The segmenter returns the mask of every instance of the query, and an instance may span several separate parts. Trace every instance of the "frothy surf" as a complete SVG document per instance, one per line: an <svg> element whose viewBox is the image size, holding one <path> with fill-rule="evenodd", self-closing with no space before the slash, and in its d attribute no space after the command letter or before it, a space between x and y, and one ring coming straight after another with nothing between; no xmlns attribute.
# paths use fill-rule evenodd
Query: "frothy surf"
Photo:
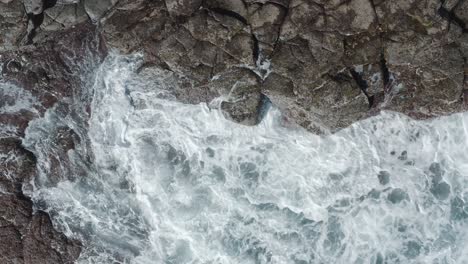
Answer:
<svg viewBox="0 0 468 264"><path fill-rule="evenodd" d="M467 241L468 237L468 154L468 114L457 114L428 121L415 121L396 113L386 112L355 124L333 135L317 136L303 130L284 127L279 110L271 108L258 126L250 127L227 121L220 109L209 108L206 104L186 105L170 99L171 74L163 71L137 75L135 70L141 60L140 56L108 56L97 72L93 88L92 114L87 134L92 161L85 175L62 181L56 187L38 180L32 193L34 201L52 214L56 226L68 235L83 240L85 247L79 263L400 263L468 263ZM28 129L25 145L37 153L41 152L40 134L34 131L54 115L49 112L45 118L35 121ZM68 151L69 159L79 166L77 152L86 148Z"/></svg>

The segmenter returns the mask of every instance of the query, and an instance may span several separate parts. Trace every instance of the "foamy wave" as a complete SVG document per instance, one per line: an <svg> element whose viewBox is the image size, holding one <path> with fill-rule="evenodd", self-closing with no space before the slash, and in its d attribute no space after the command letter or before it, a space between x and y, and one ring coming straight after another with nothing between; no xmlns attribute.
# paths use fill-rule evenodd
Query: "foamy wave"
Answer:
<svg viewBox="0 0 468 264"><path fill-rule="evenodd" d="M37 186L34 196L35 200L45 202L50 211L55 212L54 222L69 235L85 240L86 249L79 260L83 263L246 263L468 263L467 241L468 205L464 203L468 196L468 138L467 128L468 114L457 114L428 121L415 121L396 113L384 112L377 116L357 123L333 135L317 136L300 129L285 128L281 123L281 113L272 107L259 125L252 127L240 125L226 120L220 109L211 109L205 104L187 105L165 99L167 76L140 77L133 72L140 60L140 56L110 56L103 64L96 78L89 131L94 160L87 177L61 183L55 187Z"/></svg>

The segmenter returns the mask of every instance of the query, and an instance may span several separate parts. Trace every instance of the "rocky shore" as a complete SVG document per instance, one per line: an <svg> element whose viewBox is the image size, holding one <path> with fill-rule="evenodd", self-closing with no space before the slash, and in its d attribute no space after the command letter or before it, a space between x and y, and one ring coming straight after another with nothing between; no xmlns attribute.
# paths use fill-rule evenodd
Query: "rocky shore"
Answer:
<svg viewBox="0 0 468 264"><path fill-rule="evenodd" d="M285 120L303 127L314 133L330 133L384 110L398 111L419 120L467 110L468 104L468 1L456 0L197 0L0 0L0 263L72 263L80 255L81 243L66 237L54 229L48 213L35 209L28 194L37 173L36 156L21 144L29 122L44 115L49 108L56 107L60 114L74 118L76 111L89 114L89 102L83 100L83 77L110 52L130 53L142 52L145 62L138 71L141 75L162 72L174 80L170 92L176 99L186 103L212 102L216 98L223 99L209 107L221 107L232 121L255 126L260 120L264 104L271 103L281 109ZM69 127L60 127L51 137L55 139L54 153L50 153L52 177L56 183L63 177L60 168L67 167L66 153L85 137Z"/></svg>

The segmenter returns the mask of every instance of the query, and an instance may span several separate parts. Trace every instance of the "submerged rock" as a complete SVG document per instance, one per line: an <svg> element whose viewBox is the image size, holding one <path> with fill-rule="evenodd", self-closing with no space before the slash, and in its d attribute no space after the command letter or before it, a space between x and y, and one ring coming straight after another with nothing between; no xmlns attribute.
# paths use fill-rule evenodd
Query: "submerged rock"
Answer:
<svg viewBox="0 0 468 264"><path fill-rule="evenodd" d="M388 194L387 199L394 204L396 204L409 199L409 197L407 193L402 189L398 188L395 188Z"/></svg>
<svg viewBox="0 0 468 264"><path fill-rule="evenodd" d="M431 192L436 198L440 200L444 200L448 198L450 194L451 187L450 186L447 182L443 181L436 183L431 187Z"/></svg>
<svg viewBox="0 0 468 264"><path fill-rule="evenodd" d="M378 175L378 179L380 184L383 185L387 185L390 181L390 173L386 171L380 171Z"/></svg>

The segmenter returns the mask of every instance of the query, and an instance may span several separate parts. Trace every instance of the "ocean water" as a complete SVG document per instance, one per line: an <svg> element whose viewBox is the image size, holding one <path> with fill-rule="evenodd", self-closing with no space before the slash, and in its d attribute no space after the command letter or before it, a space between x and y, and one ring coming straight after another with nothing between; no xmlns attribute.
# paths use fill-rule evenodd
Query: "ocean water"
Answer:
<svg viewBox="0 0 468 264"><path fill-rule="evenodd" d="M381 264L386 263L468 263L468 114L461 113L426 121L416 121L398 113L386 112L357 123L334 134L318 136L288 124L274 106L270 107L261 123L251 128L227 120L215 104L186 105L173 100L170 91L175 83L170 73L154 71L138 75L134 72L141 62L141 55L124 56L112 55L100 66L90 88L92 96L91 117L86 126L78 126L72 117L62 118L52 110L29 126L24 144L35 152L41 165L41 172L31 194L37 207L50 213L57 228L69 236L82 240L85 247L77 263L224 263L325 263ZM50 146L46 134L60 123L75 127L83 142L67 154L74 169L66 171L72 175L53 185L47 180Z"/></svg>

